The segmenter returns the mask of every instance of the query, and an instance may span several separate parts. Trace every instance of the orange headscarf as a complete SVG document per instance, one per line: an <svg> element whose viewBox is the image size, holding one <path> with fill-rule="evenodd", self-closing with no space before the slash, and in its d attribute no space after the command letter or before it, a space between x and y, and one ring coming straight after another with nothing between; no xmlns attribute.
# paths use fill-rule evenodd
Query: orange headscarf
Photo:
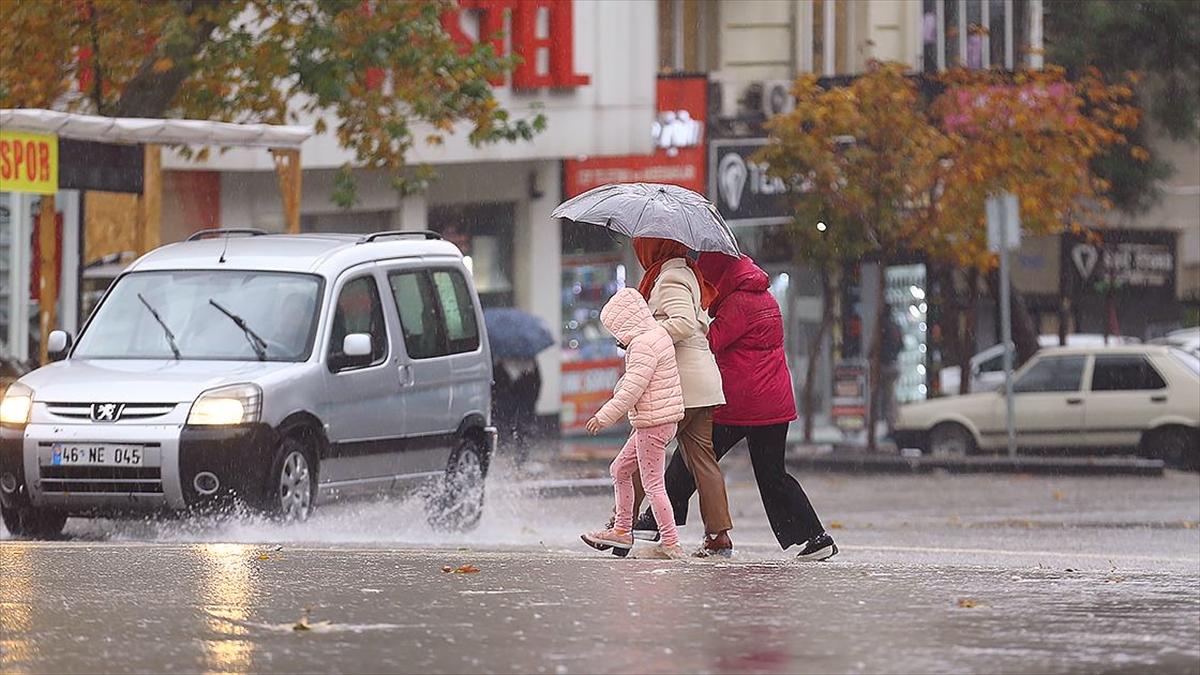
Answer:
<svg viewBox="0 0 1200 675"><path fill-rule="evenodd" d="M673 240L648 237L635 237L633 241L633 247L638 260L645 272L638 289L645 299L649 300L651 292L665 262L680 257L694 273L700 286L701 296L701 309L707 309L717 295L717 289L707 282L695 261L688 256L689 250L685 245Z"/></svg>

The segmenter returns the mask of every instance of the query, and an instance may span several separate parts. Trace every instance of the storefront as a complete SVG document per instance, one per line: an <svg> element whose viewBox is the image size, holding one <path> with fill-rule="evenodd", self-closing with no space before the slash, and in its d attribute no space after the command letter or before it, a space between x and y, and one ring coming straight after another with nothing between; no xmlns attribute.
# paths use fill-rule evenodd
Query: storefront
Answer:
<svg viewBox="0 0 1200 675"><path fill-rule="evenodd" d="M608 398L623 369L622 354L610 334L600 325L599 314L605 302L619 289L638 279L639 269L626 240L596 226L564 221L562 235L562 338L563 378L561 428L566 435L584 433L584 424ZM656 88L657 114L646 130L655 143L652 154L576 158L563 161L563 198L570 198L604 184L631 182L672 183L703 193L705 189L705 144L708 81L704 76L659 77Z"/></svg>

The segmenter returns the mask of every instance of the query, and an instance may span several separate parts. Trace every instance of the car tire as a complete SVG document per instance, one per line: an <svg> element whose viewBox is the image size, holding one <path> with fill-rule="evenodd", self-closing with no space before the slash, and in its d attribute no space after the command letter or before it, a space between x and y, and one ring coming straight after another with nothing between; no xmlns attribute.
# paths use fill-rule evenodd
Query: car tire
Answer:
<svg viewBox="0 0 1200 675"><path fill-rule="evenodd" d="M6 528L14 537L34 539L54 539L60 537L67 521L67 516L61 513L28 507L10 508L0 506L0 518Z"/></svg>
<svg viewBox="0 0 1200 675"><path fill-rule="evenodd" d="M1200 469L1200 431L1179 427L1168 427L1168 428L1156 430L1146 435L1141 444L1141 455L1154 459L1161 459L1168 468L1193 471Z"/></svg>
<svg viewBox="0 0 1200 675"><path fill-rule="evenodd" d="M928 444L929 455L937 457L964 457L975 452L976 448L975 439L969 430L960 424L947 422L936 425L929 433Z"/></svg>
<svg viewBox="0 0 1200 675"><path fill-rule="evenodd" d="M310 444L297 435L288 435L283 438L276 451L268 477L263 508L272 517L283 522L302 522L308 519L314 507L317 490L317 463L315 454Z"/></svg>
<svg viewBox="0 0 1200 675"><path fill-rule="evenodd" d="M445 474L426 504L428 522L433 528L444 531L469 531L477 526L482 516L484 501L484 486L488 459L481 443L473 437L467 437L462 440L449 459Z"/></svg>

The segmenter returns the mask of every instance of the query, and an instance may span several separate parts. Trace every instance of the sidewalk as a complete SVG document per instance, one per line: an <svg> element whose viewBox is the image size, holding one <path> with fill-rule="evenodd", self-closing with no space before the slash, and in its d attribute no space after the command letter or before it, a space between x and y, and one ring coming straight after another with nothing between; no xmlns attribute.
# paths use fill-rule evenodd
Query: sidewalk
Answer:
<svg viewBox="0 0 1200 675"><path fill-rule="evenodd" d="M1162 461L1121 456L1067 457L984 455L964 457L938 457L901 454L891 441L881 441L879 451L869 453L861 446L847 443L836 428L819 428L814 430L814 443L801 443L798 433L789 434L787 465L796 471L809 473L878 474L910 475L935 473L956 474L1015 474L1069 476L1125 476L1160 477L1165 473ZM549 440L530 450L529 474L521 489L541 496L603 493L612 489L607 467L619 451L626 437L619 435L605 435L596 437L571 437Z"/></svg>

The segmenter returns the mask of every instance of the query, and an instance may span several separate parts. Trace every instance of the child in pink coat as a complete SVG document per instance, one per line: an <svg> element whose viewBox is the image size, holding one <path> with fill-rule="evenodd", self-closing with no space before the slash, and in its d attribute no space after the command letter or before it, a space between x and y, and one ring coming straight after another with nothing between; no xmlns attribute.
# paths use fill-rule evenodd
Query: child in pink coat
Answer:
<svg viewBox="0 0 1200 675"><path fill-rule="evenodd" d="M627 288L619 290L601 311L601 321L626 349L625 373L616 386L613 397L587 423L588 432L594 434L627 415L634 431L611 466L615 494L616 512L613 526L609 529L583 534L582 539L591 546L603 550L614 548L629 550L633 547L632 527L634 503L633 474L638 471L657 522L668 525L660 528L661 540L650 552L651 557L675 559L686 556L679 544L673 514L664 484L665 446L675 434L677 425L684 415L683 398L672 337L654 319L646 302L637 290Z"/></svg>

